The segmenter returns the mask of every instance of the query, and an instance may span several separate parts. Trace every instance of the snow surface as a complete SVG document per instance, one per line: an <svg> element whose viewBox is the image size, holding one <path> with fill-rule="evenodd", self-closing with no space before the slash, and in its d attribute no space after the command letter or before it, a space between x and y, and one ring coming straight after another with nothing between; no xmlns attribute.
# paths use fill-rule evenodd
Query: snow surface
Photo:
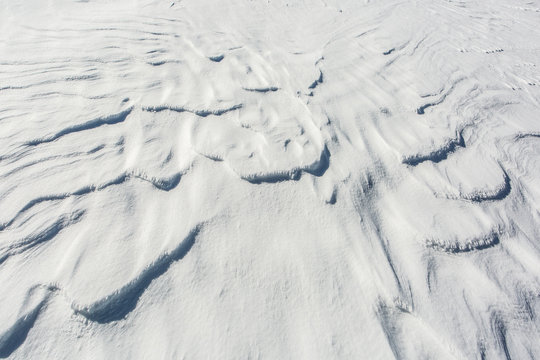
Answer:
<svg viewBox="0 0 540 360"><path fill-rule="evenodd" d="M0 2L0 358L27 359L353 359L540 359L540 2L536 0L366 0L183 0L174 2L151 0L37 0Z"/></svg>

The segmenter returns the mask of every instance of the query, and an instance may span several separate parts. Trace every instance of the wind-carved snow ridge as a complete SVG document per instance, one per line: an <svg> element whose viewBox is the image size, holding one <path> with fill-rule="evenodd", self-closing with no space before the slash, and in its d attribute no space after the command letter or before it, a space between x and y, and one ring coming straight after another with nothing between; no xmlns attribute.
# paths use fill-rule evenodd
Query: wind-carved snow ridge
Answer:
<svg viewBox="0 0 540 360"><path fill-rule="evenodd" d="M430 239L426 241L426 246L432 249L449 253L458 254L484 250L492 248L500 244L500 237L503 231L497 229L484 236L471 239L442 242Z"/></svg>
<svg viewBox="0 0 540 360"><path fill-rule="evenodd" d="M320 75L319 76L308 88L312 90L316 88L318 85L322 84L324 80L322 71L319 71Z"/></svg>
<svg viewBox="0 0 540 360"><path fill-rule="evenodd" d="M279 88L277 87L265 87L261 88L244 88L244 90L251 92L257 92L261 93L274 92L279 90Z"/></svg>
<svg viewBox="0 0 540 360"><path fill-rule="evenodd" d="M516 139L531 138L540 138L540 133L528 133L526 134L520 134L516 136Z"/></svg>
<svg viewBox="0 0 540 360"><path fill-rule="evenodd" d="M54 286L50 286L44 287L40 286L36 286L30 289L29 294L32 295L36 292L41 292L41 299L39 299L37 303L16 320L9 328L2 333L0 333L0 358L9 358L12 353L25 341L30 331L34 325L43 309L47 304L51 296L59 289ZM40 294L36 295L39 297Z"/></svg>
<svg viewBox="0 0 540 360"><path fill-rule="evenodd" d="M478 190L472 193L468 194L462 194L461 198L475 202L493 201L502 200L506 198L511 193L512 189L511 182L510 178L505 170L501 168L503 172L503 181L500 185L493 189L487 190Z"/></svg>
<svg viewBox="0 0 540 360"><path fill-rule="evenodd" d="M224 58L226 56L222 55L218 55L214 56L210 56L208 59L214 62L221 62Z"/></svg>
<svg viewBox="0 0 540 360"><path fill-rule="evenodd" d="M100 300L88 306L81 306L74 303L71 306L75 314L81 315L88 320L102 324L125 319L128 314L135 309L140 298L152 282L167 272L172 264L179 261L185 257L194 245L197 236L201 229L202 223L193 228L185 238L171 251L162 255L149 265L134 279L113 293ZM30 290L30 294L36 289L41 290L44 294L38 303L22 316L17 319L14 324L3 333L0 333L0 358L8 358L25 340L40 314L44 309L52 296L62 290L56 285L43 286L39 285Z"/></svg>
<svg viewBox="0 0 540 360"><path fill-rule="evenodd" d="M33 309L22 317L18 319L16 323L12 327L2 334L0 336L0 358L8 358L25 340L30 330L36 321L41 309L45 303L45 299Z"/></svg>
<svg viewBox="0 0 540 360"><path fill-rule="evenodd" d="M128 314L134 310L141 296L151 284L155 280L164 274L170 267L174 263L185 257L194 245L198 234L202 225L198 225L190 231L190 232L178 246L170 252L162 255L149 265L136 277L131 281L111 294L87 306L82 306L73 304L72 307L76 314L79 314L91 321L99 323L108 323L124 319Z"/></svg>
<svg viewBox="0 0 540 360"><path fill-rule="evenodd" d="M324 78L323 73L320 69L319 72L319 77L315 80L309 85L308 90L312 90L308 93L308 96L314 96L314 92L316 88L324 82Z"/></svg>
<svg viewBox="0 0 540 360"><path fill-rule="evenodd" d="M12 219L7 222L0 225L0 231L2 231L9 227L23 214L35 206L45 202L61 200L76 196L83 196L104 190L112 186L120 185L131 179L139 179L152 184L157 189L164 191L170 191L176 187L179 183L183 174L184 173L178 173L166 178L161 178L149 177L146 175L133 171L131 172L126 172L111 180L102 184L96 185L88 185L69 193L58 194L41 197L32 200L22 207Z"/></svg>
<svg viewBox="0 0 540 360"><path fill-rule="evenodd" d="M166 110L182 113L180 112L189 112L201 117L206 117L211 115L220 116L232 111L238 110L242 108L243 104L238 104L232 106L228 108L211 110L195 110L177 106L167 105L153 106L149 106L143 107L144 111L156 112L160 112Z"/></svg>
<svg viewBox="0 0 540 360"><path fill-rule="evenodd" d="M23 317L17 320L17 322L8 330L4 333L0 335L0 358L8 358L25 340L30 330L33 326L45 302L44 300Z"/></svg>
<svg viewBox="0 0 540 360"><path fill-rule="evenodd" d="M0 265L11 256L23 253L28 250L47 242L51 240L59 234L64 229L80 221L84 215L84 210L79 210L68 216L66 215L62 216L51 225L44 229L21 240L14 243L0 246Z"/></svg>
<svg viewBox="0 0 540 360"><path fill-rule="evenodd" d="M37 139L29 141L24 145L32 146L36 146L45 143L51 142L56 140L66 135L77 132L94 129L104 125L112 125L124 122L131 112L132 112L133 108L129 108L119 113L95 119L82 124L72 126L64 129L60 131L55 134L41 139Z"/></svg>
<svg viewBox="0 0 540 360"><path fill-rule="evenodd" d="M466 145L461 132L458 132L457 137L453 139L448 140L443 146L428 153L424 154L418 154L405 157L402 161L405 165L416 166L424 162L429 161L435 163L437 163L447 159L450 154L454 153L457 149L466 147Z"/></svg>
<svg viewBox="0 0 540 360"><path fill-rule="evenodd" d="M447 98L449 96L450 96L455 89L458 84L464 80L462 78L453 82L451 86L446 92L441 95L439 99L432 102L427 103L421 106L417 109L417 114L420 115L424 115L427 108L439 105L443 103Z"/></svg>
<svg viewBox="0 0 540 360"><path fill-rule="evenodd" d="M326 144L319 160L310 165L303 167L298 167L288 170L257 174L252 174L241 177L245 180L254 184L271 183L275 183L292 180L295 181L299 180L304 172L320 178L326 172L330 165L330 153Z"/></svg>

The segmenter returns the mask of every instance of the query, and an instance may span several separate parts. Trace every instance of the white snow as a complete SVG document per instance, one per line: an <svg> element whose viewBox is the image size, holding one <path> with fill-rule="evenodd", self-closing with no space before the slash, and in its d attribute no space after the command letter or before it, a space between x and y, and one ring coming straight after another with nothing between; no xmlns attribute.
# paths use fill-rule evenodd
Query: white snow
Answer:
<svg viewBox="0 0 540 360"><path fill-rule="evenodd" d="M180 0L95 0L0 1L0 358L27 359L358 359L540 359L540 1L373 0Z"/></svg>

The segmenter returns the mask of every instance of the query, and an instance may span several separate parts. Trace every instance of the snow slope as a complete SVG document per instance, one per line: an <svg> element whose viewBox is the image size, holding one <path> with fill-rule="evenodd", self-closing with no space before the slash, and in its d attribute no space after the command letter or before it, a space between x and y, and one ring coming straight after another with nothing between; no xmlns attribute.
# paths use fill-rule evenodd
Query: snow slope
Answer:
<svg viewBox="0 0 540 360"><path fill-rule="evenodd" d="M172 2L154 0L0 1L0 358L27 359L318 359L340 358L387 359L540 359L540 1L514 0L372 0L184 0Z"/></svg>

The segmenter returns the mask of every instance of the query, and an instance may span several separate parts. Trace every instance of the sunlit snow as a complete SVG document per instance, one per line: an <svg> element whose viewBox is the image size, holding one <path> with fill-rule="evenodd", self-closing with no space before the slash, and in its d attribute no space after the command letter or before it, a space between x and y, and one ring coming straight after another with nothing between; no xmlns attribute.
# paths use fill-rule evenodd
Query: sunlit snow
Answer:
<svg viewBox="0 0 540 360"><path fill-rule="evenodd" d="M0 0L0 358L27 359L540 359L540 1L511 0L287 0L117 0Z"/></svg>

